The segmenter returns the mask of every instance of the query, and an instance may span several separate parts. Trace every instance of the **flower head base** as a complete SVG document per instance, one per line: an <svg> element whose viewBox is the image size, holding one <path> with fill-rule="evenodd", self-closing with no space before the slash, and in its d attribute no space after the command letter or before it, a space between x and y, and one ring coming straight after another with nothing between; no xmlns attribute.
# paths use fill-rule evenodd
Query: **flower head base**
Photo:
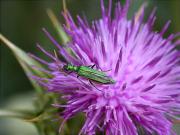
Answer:
<svg viewBox="0 0 180 135"><path fill-rule="evenodd" d="M108 135L138 135L138 127L142 127L147 134L151 134L156 133L160 135L169 135L173 133L172 129L172 123L171 118L175 118L180 112L180 80L179 51L174 49L177 44L179 44L179 41L174 43L172 41L177 35L170 35L166 40L162 37L168 27L169 21L164 27L161 32L157 33L153 32L152 28L155 21L155 10L154 10L145 24L142 23L144 10L143 5L140 14L131 20L127 20L127 14L130 1L128 0L123 8L118 2L116 6L114 18L111 20L111 6L112 0L109 1L109 8L105 9L103 2L103 0L101 0L102 18L92 22L91 27L87 22L78 16L78 25L76 25L69 14L64 15L69 27L64 28L71 38L72 40L68 43L67 47L71 49L76 56L71 55L68 51L57 43L46 30L44 30L46 34L58 48L61 55L70 63L77 66L83 65L87 66L95 64L98 70L102 69L103 71L110 70L105 73L112 77L116 82L115 84L107 85L99 84L91 85L87 79L81 78L77 78L75 73L66 75L60 70L64 64L54 56L46 52L42 48L40 49L55 61L52 63L48 63L41 60L41 61L49 66L50 72L53 76L51 79L46 79L44 83L42 78L37 80L50 91L53 92L61 93L63 98L67 100L67 105L55 105L59 107L65 107L63 114L64 122L80 112L84 112L86 115L86 121L80 132L80 133L91 135L96 134L97 131L104 131Z"/></svg>

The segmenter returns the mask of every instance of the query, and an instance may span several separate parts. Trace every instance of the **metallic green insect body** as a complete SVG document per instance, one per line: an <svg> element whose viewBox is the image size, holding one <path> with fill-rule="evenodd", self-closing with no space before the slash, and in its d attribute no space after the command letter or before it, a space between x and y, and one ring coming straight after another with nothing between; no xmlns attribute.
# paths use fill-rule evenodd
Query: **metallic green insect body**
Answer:
<svg viewBox="0 0 180 135"><path fill-rule="evenodd" d="M64 70L69 72L73 72L77 73L77 76L80 76L85 78L91 81L98 82L96 83L109 84L114 84L115 82L112 78L108 76L102 71L100 71L93 69L94 66L91 67L87 66L76 66L69 64L65 65L63 67Z"/></svg>

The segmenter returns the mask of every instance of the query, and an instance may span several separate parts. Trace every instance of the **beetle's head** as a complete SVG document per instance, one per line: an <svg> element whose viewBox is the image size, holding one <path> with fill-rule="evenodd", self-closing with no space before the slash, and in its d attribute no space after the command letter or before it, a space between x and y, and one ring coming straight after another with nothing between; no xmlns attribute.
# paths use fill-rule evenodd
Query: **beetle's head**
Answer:
<svg viewBox="0 0 180 135"><path fill-rule="evenodd" d="M63 70L66 71L70 71L72 66L71 64L67 64L63 66Z"/></svg>

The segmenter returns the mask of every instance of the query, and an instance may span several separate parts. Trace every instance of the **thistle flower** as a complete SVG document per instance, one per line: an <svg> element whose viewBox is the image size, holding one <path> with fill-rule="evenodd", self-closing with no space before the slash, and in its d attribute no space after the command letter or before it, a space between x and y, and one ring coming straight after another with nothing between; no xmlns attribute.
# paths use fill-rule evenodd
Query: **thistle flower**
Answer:
<svg viewBox="0 0 180 135"><path fill-rule="evenodd" d="M111 85L95 84L96 87L90 84L88 80L84 78L77 78L76 74L74 73L67 75L61 70L64 63L53 55L47 52L39 46L42 51L52 58L53 62L49 63L39 58L34 57L50 67L48 72L54 77L50 78L35 78L51 92L60 93L62 98L67 101L65 105L56 104L55 107L61 107L65 108L62 114L64 121L63 123L80 112L85 114L86 120L79 134L93 135L100 131L104 132L108 135L137 135L139 127L143 128L145 134L151 134L155 133L161 135L166 135L175 134L172 129L172 119L179 119L176 117L180 112L180 71L179 60L180 52L174 48L179 44L179 41L173 43L173 39L180 35L176 34L172 34L164 40L163 35L167 29L170 22L167 22L160 32L153 32L152 28L156 18L155 15L155 10L153 10L146 23L143 24L144 6L141 7L141 12L130 20L127 19L127 15L130 2L127 0L125 5L123 7L117 2L114 14L114 18L111 18L111 10L112 0L109 0L109 6L107 10L104 6L103 0L101 0L102 19L93 21L91 25L87 23L87 20L77 16L78 24L75 23L69 13L63 14L69 26L65 28L67 34L71 37L71 41L63 48L44 28L44 31L49 38L58 48L58 53L64 57L69 63L78 66L82 65L87 66L95 64L98 70L107 71L106 74L113 78L117 82ZM74 55L73 55L66 50L71 49Z"/></svg>

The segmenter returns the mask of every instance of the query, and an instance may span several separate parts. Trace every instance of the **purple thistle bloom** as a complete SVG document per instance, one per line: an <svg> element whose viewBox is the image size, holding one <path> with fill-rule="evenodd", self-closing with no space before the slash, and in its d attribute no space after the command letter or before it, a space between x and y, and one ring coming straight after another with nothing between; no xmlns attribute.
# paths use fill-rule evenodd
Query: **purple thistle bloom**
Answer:
<svg viewBox="0 0 180 135"><path fill-rule="evenodd" d="M85 19L81 19L78 15L78 25L74 22L69 13L64 15L69 27L65 27L66 31L71 38L71 40L66 47L63 47L57 43L50 34L44 28L44 31L50 39L59 49L59 53L70 63L77 66L83 65L87 66L95 64L98 70L102 69L102 71L111 70L106 72L106 74L113 78L117 82L114 84L106 85L93 83L98 89L91 85L87 79L83 78L77 78L77 75L74 73L66 75L60 70L65 63L62 62L53 55L45 51L39 46L42 51L52 58L54 62L49 63L36 57L35 58L48 65L49 69L48 73L52 74L53 78L34 78L41 84L47 88L51 92L60 93L62 98L67 100L66 105L54 105L57 107L65 107L62 117L64 118L64 122L71 118L80 112L84 112L86 115L86 120L79 134L93 135L100 131L105 132L106 135L137 135L139 127L143 128L146 134L151 134L155 133L161 135L166 135L175 134L172 130L172 119L178 119L177 117L180 113L180 71L179 60L180 52L174 48L180 44L179 40L175 42L172 42L179 34L170 35L167 39L163 39L163 35L168 28L169 22L164 26L161 32L153 32L152 28L156 18L154 9L146 23L143 23L144 10L144 6L142 6L141 14L138 15L130 20L127 20L127 15L130 2L127 0L126 4L122 7L119 2L116 5L114 17L112 20L111 15L111 8L112 0L109 1L109 9L104 8L103 0L101 0L102 18L94 21L89 25ZM69 47L76 56L76 57L70 54L67 50Z"/></svg>

